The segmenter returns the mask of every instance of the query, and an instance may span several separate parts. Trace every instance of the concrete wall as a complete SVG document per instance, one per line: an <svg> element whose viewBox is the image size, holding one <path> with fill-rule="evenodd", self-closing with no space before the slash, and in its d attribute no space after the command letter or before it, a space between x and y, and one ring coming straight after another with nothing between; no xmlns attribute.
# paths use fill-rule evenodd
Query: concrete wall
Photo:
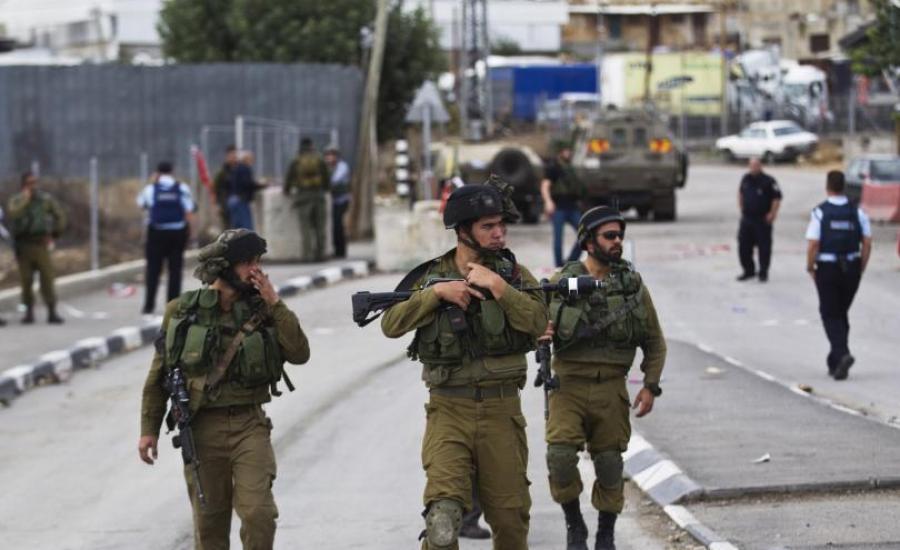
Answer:
<svg viewBox="0 0 900 550"><path fill-rule="evenodd" d="M376 269L383 271L408 271L423 262L441 255L457 245L454 231L445 229L438 209L441 201L419 201L415 203L413 210L409 210L407 201L392 199L378 199L375 206L375 241Z"/></svg>

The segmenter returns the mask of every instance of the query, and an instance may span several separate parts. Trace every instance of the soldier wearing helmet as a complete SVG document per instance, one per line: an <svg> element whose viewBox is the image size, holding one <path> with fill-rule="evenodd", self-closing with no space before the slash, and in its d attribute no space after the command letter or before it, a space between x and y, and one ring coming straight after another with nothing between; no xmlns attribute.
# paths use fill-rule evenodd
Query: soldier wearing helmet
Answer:
<svg viewBox="0 0 900 550"><path fill-rule="evenodd" d="M397 290L422 289L409 300L390 307L382 319L382 330L387 337L396 338L415 330L408 354L423 364L422 377L430 392L422 456L427 479L424 497L426 528L422 536L425 550L456 549L463 514L472 509L472 482L476 484L486 521L492 528L495 549L526 550L531 503L526 475L527 445L519 394L526 381L527 354L547 326L546 308L540 291L519 289L538 284L529 271L518 263L506 246L506 223L518 219L507 189L495 179L486 185L467 185L452 192L444 212L445 227L456 231L458 245L442 256L418 266L402 280ZM437 278L457 280L428 286L428 281Z"/></svg>
<svg viewBox="0 0 900 550"><path fill-rule="evenodd" d="M606 285L586 296L566 297L554 295L550 305L550 323L545 337L552 337L554 352L552 368L559 377L559 388L550 395L549 418L546 426L547 458L551 495L562 506L567 526L567 550L587 550L588 531L579 506L579 496L583 488L578 469L578 453L585 449L590 453L596 473L591 502L599 512L594 550L614 549L614 524L624 505L622 455L631 436L626 378L639 346L643 353L644 386L632 402L639 418L652 411L654 398L661 394L659 383L666 356L666 343L648 290L630 263L622 259L626 221L616 209L600 206L587 211L578 224L578 241L587 254L585 261L568 262L554 279L588 276L603 280Z"/></svg>
<svg viewBox="0 0 900 550"><path fill-rule="evenodd" d="M142 460L152 465L156 459L159 430L166 412L167 393L161 385L168 371L178 366L183 372L190 397L194 441L199 462L199 484L205 492L205 505L201 505L191 468L184 469L194 513L195 545L199 548L228 548L232 508L242 521L241 536L244 548L272 548L277 512L271 489L276 467L270 436L271 424L261 406L280 393L275 385L283 379L289 389L294 389L282 367L285 361L296 365L309 361L309 344L295 314L282 301L260 266L260 258L266 251L266 241L248 229L230 229L221 234L218 239L201 250L195 276L205 284L200 289L186 292L168 304L156 350L143 391L139 453Z"/></svg>

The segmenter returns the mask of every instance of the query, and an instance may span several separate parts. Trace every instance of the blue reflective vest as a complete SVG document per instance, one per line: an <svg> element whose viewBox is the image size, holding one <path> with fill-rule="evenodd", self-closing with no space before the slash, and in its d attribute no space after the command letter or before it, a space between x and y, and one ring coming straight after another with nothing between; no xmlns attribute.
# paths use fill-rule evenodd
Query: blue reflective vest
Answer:
<svg viewBox="0 0 900 550"><path fill-rule="evenodd" d="M839 255L846 255L859 252L862 239L862 233L857 208L849 200L846 204L836 205L826 201L818 206L822 213L819 252Z"/></svg>
<svg viewBox="0 0 900 550"><path fill-rule="evenodd" d="M150 209L149 224L155 228L159 228L161 225L185 222L185 210L183 205L181 185L177 180L171 187L165 188L157 181L153 187L153 202Z"/></svg>

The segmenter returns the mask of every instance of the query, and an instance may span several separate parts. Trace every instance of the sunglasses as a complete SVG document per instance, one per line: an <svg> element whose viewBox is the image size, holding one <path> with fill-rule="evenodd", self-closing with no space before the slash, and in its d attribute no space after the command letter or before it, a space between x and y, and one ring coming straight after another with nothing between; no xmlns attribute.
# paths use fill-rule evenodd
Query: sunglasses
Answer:
<svg viewBox="0 0 900 550"><path fill-rule="evenodd" d="M599 234L606 240L612 241L616 239L624 240L624 231L607 231Z"/></svg>

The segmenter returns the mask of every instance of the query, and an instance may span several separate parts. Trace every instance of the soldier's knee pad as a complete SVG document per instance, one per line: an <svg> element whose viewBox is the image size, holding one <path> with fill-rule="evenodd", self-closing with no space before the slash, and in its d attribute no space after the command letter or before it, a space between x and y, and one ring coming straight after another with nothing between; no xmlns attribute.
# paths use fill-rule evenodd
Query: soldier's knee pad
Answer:
<svg viewBox="0 0 900 550"><path fill-rule="evenodd" d="M447 499L442 499L431 502L426 515L426 536L430 550L439 550L452 547L456 543L462 520L463 508L461 504L453 500Z"/></svg>
<svg viewBox="0 0 900 550"><path fill-rule="evenodd" d="M594 454L593 459L597 481L603 488L610 489L618 488L622 482L623 464L621 453L617 450L606 450Z"/></svg>
<svg viewBox="0 0 900 550"><path fill-rule="evenodd" d="M566 487L572 483L577 479L578 475L577 465L578 461L578 449L576 446L560 444L549 444L547 450L547 463L550 477L552 481L562 487Z"/></svg>

